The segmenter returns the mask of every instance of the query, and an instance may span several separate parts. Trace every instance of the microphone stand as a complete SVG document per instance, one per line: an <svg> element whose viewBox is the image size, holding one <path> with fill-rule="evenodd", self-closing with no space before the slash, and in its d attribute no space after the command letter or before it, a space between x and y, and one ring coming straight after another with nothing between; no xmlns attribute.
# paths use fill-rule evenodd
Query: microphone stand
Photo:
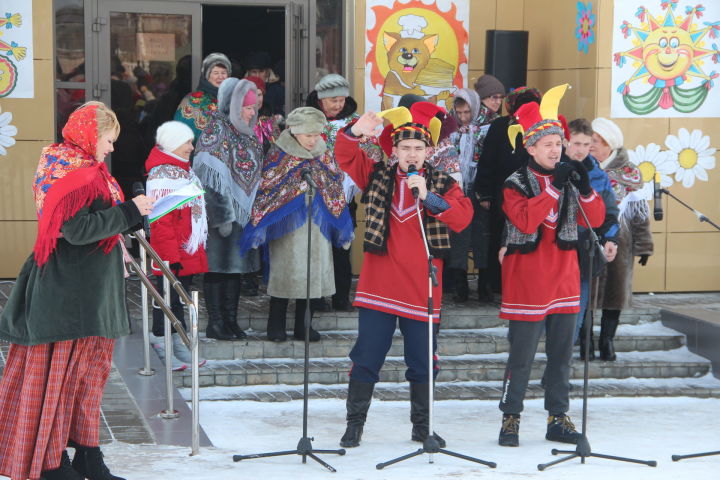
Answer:
<svg viewBox="0 0 720 480"><path fill-rule="evenodd" d="M324 450L314 449L312 445L313 437L308 437L308 427L309 367L309 333L311 322L310 297L310 282L312 233L312 209L316 185L309 177L306 181L308 185L307 198L307 233L306 296L304 323L304 379L303 402L303 434L295 449L282 451L245 455L233 455L233 461L238 462L242 460L249 459L291 455L302 455L302 464L307 463L307 457L309 457L332 472L336 472L336 469L321 459L315 454L330 454L345 455L346 451L342 449L332 450Z"/></svg>
<svg viewBox="0 0 720 480"><path fill-rule="evenodd" d="M380 470L387 466L427 453L429 457L429 463L434 463L433 454L439 453L485 465L491 468L496 468L496 463L483 460L440 448L434 429L434 397L433 338L434 323L433 318L433 286L438 286L437 269L432 263L433 257L430 253L425 232L423 220L419 205L420 201L416 198L416 210L428 262L428 346L428 372L429 410L428 435L423 443L423 447L413 452L376 465L376 469Z"/></svg>
<svg viewBox="0 0 720 480"><path fill-rule="evenodd" d="M551 449L551 455L570 454L562 458L543 464L538 464L537 469L542 472L547 468L579 457L582 464L585 464L585 458L592 457L641 464L655 468L657 464L656 460L647 461L603 454L593 452L587 437L588 388L589 380L589 358L591 338L591 328L590 317L595 293L595 289L591 289L589 302L585 312L584 322L586 326L585 331L583 393L583 407L581 437L578 441L575 450L565 450ZM580 247L588 249L587 262L587 271L591 283L593 278L592 269L594 255L601 250L598 237L591 227L587 216L582 207L579 196L574 196L575 201L589 231L591 237Z"/></svg>
<svg viewBox="0 0 720 480"><path fill-rule="evenodd" d="M672 194L665 188L662 188L658 191L667 195L694 213L700 222L704 222L708 223L718 230L720 230L720 227L703 214L681 200ZM678 461L684 459L708 456L720 455L720 451L711 451L713 452L709 452L681 455L672 455L671 457L673 461Z"/></svg>
<svg viewBox="0 0 720 480"><path fill-rule="evenodd" d="M666 189L662 188L658 190L661 194L665 194L670 197L694 213L700 222L705 222L710 224L716 229L720 231L720 227L703 214L681 200L675 196Z"/></svg>

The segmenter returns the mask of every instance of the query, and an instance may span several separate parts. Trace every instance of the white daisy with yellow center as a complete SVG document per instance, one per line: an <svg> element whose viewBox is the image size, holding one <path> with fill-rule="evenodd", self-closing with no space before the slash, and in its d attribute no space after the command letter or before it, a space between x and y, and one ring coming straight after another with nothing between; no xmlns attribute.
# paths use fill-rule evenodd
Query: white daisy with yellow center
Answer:
<svg viewBox="0 0 720 480"><path fill-rule="evenodd" d="M703 181L708 181L707 170L714 169L716 164L715 157L716 149L710 147L710 141L709 136L703 135L701 131L696 129L689 133L687 129L681 128L678 133L678 136L670 135L666 137L665 143L669 150L668 153L678 163L678 167L675 173L675 180L682 183L685 188L691 188L694 184L696 178Z"/></svg>
<svg viewBox="0 0 720 480"><path fill-rule="evenodd" d="M0 155L7 155L7 149L15 144L15 139L13 138L17 133L17 128L9 123L12 121L12 113L8 112L2 113L0 108Z"/></svg>
<svg viewBox="0 0 720 480"><path fill-rule="evenodd" d="M661 147L655 143L651 143L646 146L640 145L633 150L628 150L629 158L630 162L637 166L641 173L641 177L643 182L643 187L636 192L637 195L646 200L650 200L653 196L653 183L656 172L660 173L660 183L663 188L671 187L674 181L671 175L676 173L679 165L676 159L667 151L661 151Z"/></svg>

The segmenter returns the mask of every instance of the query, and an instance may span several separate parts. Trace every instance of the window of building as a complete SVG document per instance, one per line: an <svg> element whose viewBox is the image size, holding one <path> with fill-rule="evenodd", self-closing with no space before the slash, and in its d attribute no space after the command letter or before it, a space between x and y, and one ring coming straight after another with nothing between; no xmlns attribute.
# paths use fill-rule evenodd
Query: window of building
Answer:
<svg viewBox="0 0 720 480"><path fill-rule="evenodd" d="M343 74L343 9L347 7L345 2L339 2L335 0L317 0L316 19L316 65L317 69L316 74L316 81L326 74L333 73Z"/></svg>
<svg viewBox="0 0 720 480"><path fill-rule="evenodd" d="M62 137L61 132L70 114L78 106L85 102L86 81L85 68L85 58L86 50L84 28L84 0L54 0L54 4L56 69L55 74L56 100L56 135L58 142Z"/></svg>

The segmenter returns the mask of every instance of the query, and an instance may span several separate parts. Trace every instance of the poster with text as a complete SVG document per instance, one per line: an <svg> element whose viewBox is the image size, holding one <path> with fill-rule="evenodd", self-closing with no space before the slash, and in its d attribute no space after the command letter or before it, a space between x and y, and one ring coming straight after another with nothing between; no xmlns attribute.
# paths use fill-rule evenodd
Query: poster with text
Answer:
<svg viewBox="0 0 720 480"><path fill-rule="evenodd" d="M32 38L32 0L3 0L0 4L0 98L34 98L34 80Z"/></svg>
<svg viewBox="0 0 720 480"><path fill-rule="evenodd" d="M720 95L718 79L720 56L720 1L709 0L699 3L695 0L615 0L614 5L612 87L611 94L611 116L617 118L720 117Z"/></svg>
<svg viewBox="0 0 720 480"><path fill-rule="evenodd" d="M399 99L406 94L418 95L449 110L451 106L450 98L456 90L467 85L468 67L469 0L366 0L365 95L365 110L379 111L397 106Z"/></svg>

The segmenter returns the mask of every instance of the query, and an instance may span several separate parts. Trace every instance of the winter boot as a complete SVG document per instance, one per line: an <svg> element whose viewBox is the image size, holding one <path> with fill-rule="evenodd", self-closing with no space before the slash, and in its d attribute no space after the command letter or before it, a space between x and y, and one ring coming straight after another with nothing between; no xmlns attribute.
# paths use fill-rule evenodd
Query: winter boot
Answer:
<svg viewBox="0 0 720 480"><path fill-rule="evenodd" d="M480 302L489 303L493 302L494 297L491 285L489 279L488 269L479 269L478 276L477 285L478 299Z"/></svg>
<svg viewBox="0 0 720 480"><path fill-rule="evenodd" d="M63 451L60 466L56 469L44 471L41 474L41 480L84 480L83 476L74 469L69 457L67 451Z"/></svg>
<svg viewBox="0 0 720 480"><path fill-rule="evenodd" d="M452 299L456 302L462 303L467 301L469 296L469 289L468 285L467 272L461 269L452 269L455 280L454 284L455 286L455 295Z"/></svg>
<svg viewBox="0 0 720 480"><path fill-rule="evenodd" d="M548 416L546 439L552 441L571 444L577 444L577 443L581 436L570 419L566 414L562 414L554 415L552 414Z"/></svg>
<svg viewBox="0 0 720 480"><path fill-rule="evenodd" d="M520 414L503 414L502 423L498 442L500 446L516 447L519 446L519 434Z"/></svg>
<svg viewBox="0 0 720 480"><path fill-rule="evenodd" d="M243 340L247 338L246 333L241 329L237 323L237 311L239 298L242 293L243 285L247 280L244 278L246 274L241 275L233 274L228 278L222 300L221 307L221 311L223 322L223 329L225 333L238 339ZM257 295L257 290L254 294Z"/></svg>
<svg viewBox="0 0 720 480"><path fill-rule="evenodd" d="M355 380L351 378L348 387L348 394L346 404L347 413L346 417L347 423L347 427L345 432L340 441L340 446L344 448L351 448L359 446L368 411L372 398L374 387L374 383L363 382Z"/></svg>
<svg viewBox="0 0 720 480"><path fill-rule="evenodd" d="M329 312L333 310L324 297L319 298L315 298L311 299L311 308L312 312Z"/></svg>
<svg viewBox="0 0 720 480"><path fill-rule="evenodd" d="M210 273L206 273L204 283L204 292L206 308L208 316L208 322L206 330L206 337L221 340L231 340L234 338L223 331L222 309L223 293L225 279L218 274Z"/></svg>
<svg viewBox="0 0 720 480"><path fill-rule="evenodd" d="M410 382L410 391L411 413L410 418L413 425L411 436L411 440L417 442L424 442L428 436L429 430L429 397L428 384ZM435 431L433 435L437 441L440 448L446 448L446 441L440 437Z"/></svg>
<svg viewBox="0 0 720 480"><path fill-rule="evenodd" d="M172 334L173 352L175 358L181 362L189 366L192 366L192 353L183 342L178 333ZM201 367L205 365L207 361L199 356L198 361L198 366Z"/></svg>
<svg viewBox="0 0 720 480"><path fill-rule="evenodd" d="M270 297L269 310L269 314L267 326L267 339L276 342L284 342L287 340L286 327L286 315L288 303L288 299L274 297Z"/></svg>
<svg viewBox="0 0 720 480"><path fill-rule="evenodd" d="M295 304L295 313L294 336L295 339L304 341L305 337L305 317L306 301L303 299L296 299ZM315 342L319 341L321 337L319 333L310 326L309 333L309 342ZM314 311L313 298L310 301L310 321L312 318Z"/></svg>
<svg viewBox="0 0 720 480"><path fill-rule="evenodd" d="M99 447L87 447L81 446L71 441L69 445L76 449L76 452L72 462L72 468L88 480L125 480L125 479L112 474L104 462L102 453Z"/></svg>
<svg viewBox="0 0 720 480"><path fill-rule="evenodd" d="M583 323L579 332L579 347L580 345L579 357L581 360L585 360L585 348L586 330L588 327L588 323L587 321ZM590 338L589 353L588 358L590 361L595 360L595 348L593 334L593 317L590 313L589 318Z"/></svg>
<svg viewBox="0 0 720 480"><path fill-rule="evenodd" d="M614 338L619 322L620 310L603 310L601 321L601 329L599 341L599 355L601 360L608 361L616 361L616 355L614 345Z"/></svg>

